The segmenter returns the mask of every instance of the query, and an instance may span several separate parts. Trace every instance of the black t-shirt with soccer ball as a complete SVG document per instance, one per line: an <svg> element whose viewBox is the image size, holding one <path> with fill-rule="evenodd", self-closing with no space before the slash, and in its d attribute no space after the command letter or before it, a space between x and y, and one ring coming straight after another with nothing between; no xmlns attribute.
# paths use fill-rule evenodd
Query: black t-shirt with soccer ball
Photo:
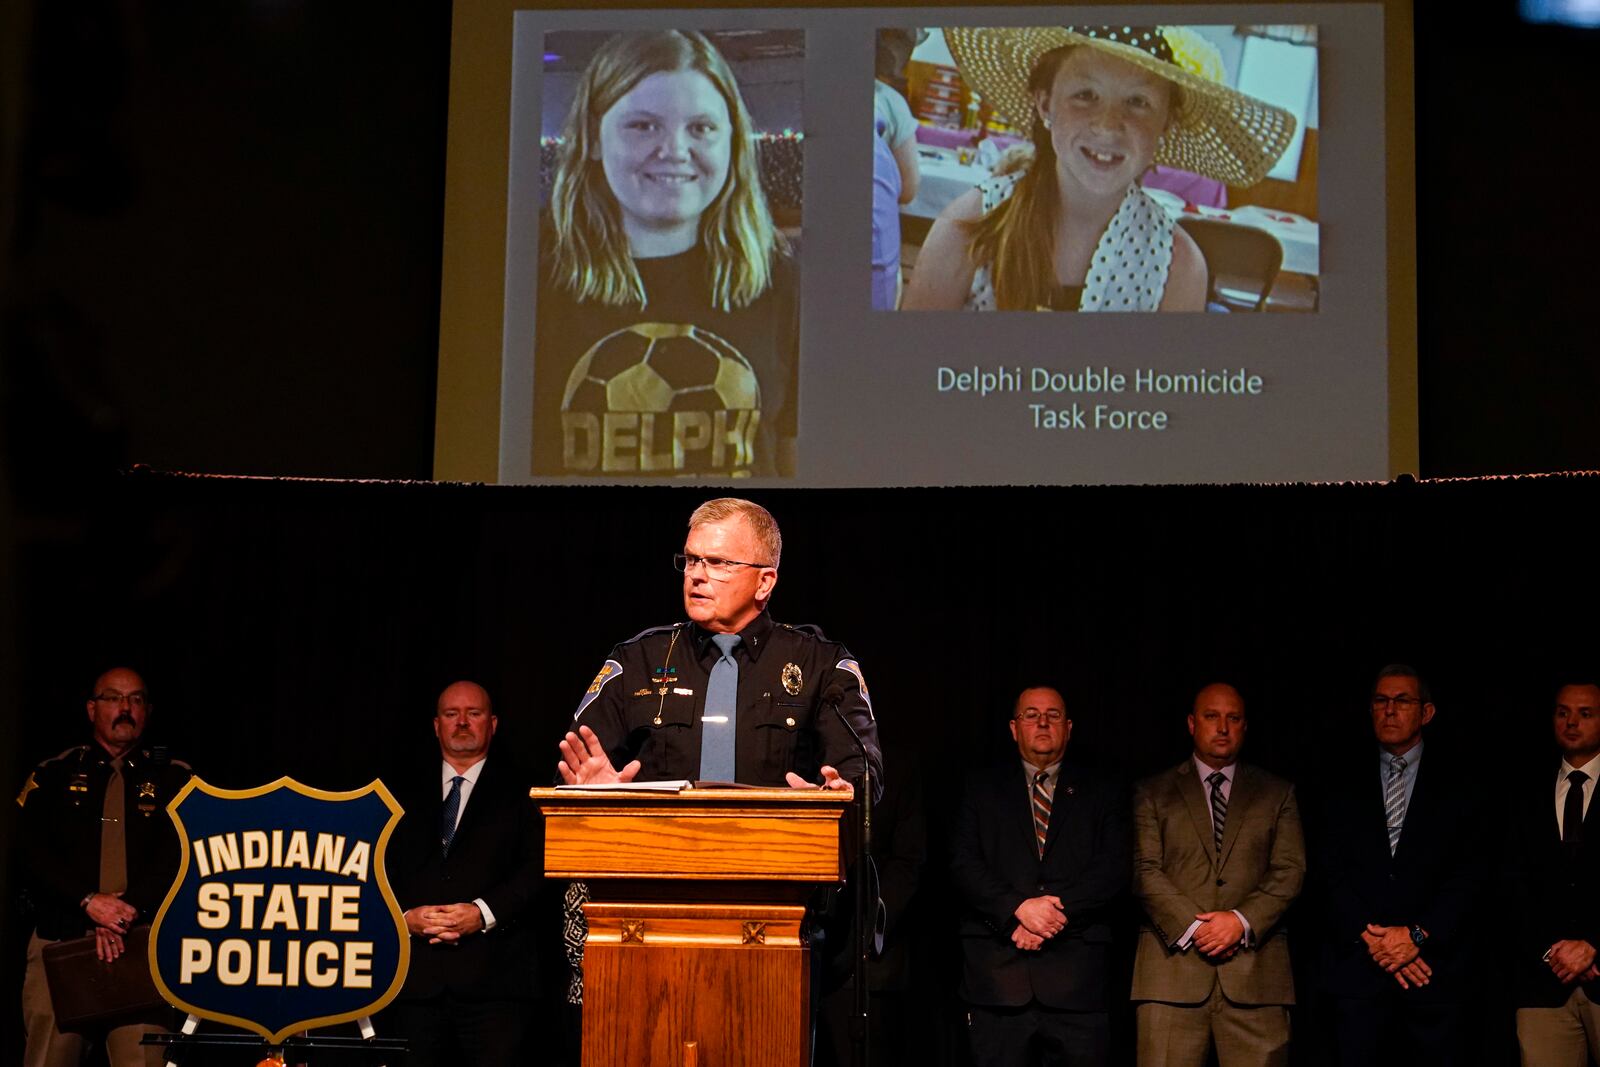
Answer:
<svg viewBox="0 0 1600 1067"><path fill-rule="evenodd" d="M788 256L776 262L772 286L750 306L725 313L709 302L709 272L705 252L698 247L676 256L635 260L647 295L646 307L612 307L592 302L578 303L542 269L536 323L532 468L535 475L626 477L671 476L791 476L779 445L795 438L798 367L798 315L796 270Z"/></svg>

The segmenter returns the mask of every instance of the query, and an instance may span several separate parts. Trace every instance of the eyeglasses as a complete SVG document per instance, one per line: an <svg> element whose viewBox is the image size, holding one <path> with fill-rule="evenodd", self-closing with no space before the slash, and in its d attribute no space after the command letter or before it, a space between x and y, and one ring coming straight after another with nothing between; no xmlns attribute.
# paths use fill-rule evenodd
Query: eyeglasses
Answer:
<svg viewBox="0 0 1600 1067"><path fill-rule="evenodd" d="M1376 695L1371 698L1371 706L1374 711L1384 711L1392 704L1397 712L1403 713L1416 706L1422 704L1421 700L1404 695L1392 697L1380 695Z"/></svg>
<svg viewBox="0 0 1600 1067"><path fill-rule="evenodd" d="M1014 716L1016 720L1030 724L1036 724L1041 721L1051 724L1060 723L1065 717L1064 712L1058 709L1050 709L1043 711L1036 709L1029 709Z"/></svg>
<svg viewBox="0 0 1600 1067"><path fill-rule="evenodd" d="M676 552L673 557L673 567L680 572L686 572L698 565L703 565L708 577L717 580L726 580L734 574L736 569L741 567L766 568L769 564L745 562L714 557L706 557Z"/></svg>
<svg viewBox="0 0 1600 1067"><path fill-rule="evenodd" d="M141 690L126 694L109 690L102 693L95 695L94 699L98 702L109 704L119 704L125 701L132 707L137 708L145 707L147 700L147 695Z"/></svg>

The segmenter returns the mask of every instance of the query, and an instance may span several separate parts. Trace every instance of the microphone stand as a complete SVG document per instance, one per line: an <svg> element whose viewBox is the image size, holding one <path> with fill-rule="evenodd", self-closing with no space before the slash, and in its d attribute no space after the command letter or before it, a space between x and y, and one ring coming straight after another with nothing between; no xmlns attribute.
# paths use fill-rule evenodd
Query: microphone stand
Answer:
<svg viewBox="0 0 1600 1067"><path fill-rule="evenodd" d="M860 811L854 901L856 942L853 966L854 998L851 1032L854 1067L870 1067L870 1020L868 978L876 914L875 901L869 898L871 861L871 836L873 801L873 782L870 759L858 732L840 708L844 695L843 689L834 684L824 694L823 701L829 704L854 741L863 763L862 792L859 802Z"/></svg>

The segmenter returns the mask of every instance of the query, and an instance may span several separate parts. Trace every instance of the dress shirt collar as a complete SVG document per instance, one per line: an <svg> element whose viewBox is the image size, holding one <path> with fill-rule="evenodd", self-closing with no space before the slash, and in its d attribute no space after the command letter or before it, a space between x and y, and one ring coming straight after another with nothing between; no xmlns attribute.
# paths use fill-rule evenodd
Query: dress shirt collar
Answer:
<svg viewBox="0 0 1600 1067"><path fill-rule="evenodd" d="M1211 774L1220 771L1225 777L1226 792L1232 788L1238 764L1236 760L1225 767L1219 768L1212 767L1197 755L1192 755L1191 760L1202 784L1206 784Z"/></svg>
<svg viewBox="0 0 1600 1067"><path fill-rule="evenodd" d="M746 657L752 662L757 661L762 651L768 642L776 625L767 611L764 610L739 633L741 640L740 647L744 649ZM697 658L704 659L712 645L713 634L696 623L690 623L690 632Z"/></svg>
<svg viewBox="0 0 1600 1067"><path fill-rule="evenodd" d="M459 774L467 780L463 783L463 789L467 789L476 784L480 776L487 758L486 755L462 772L457 772L448 761L441 760L441 777L443 790L447 793L454 777Z"/></svg>
<svg viewBox="0 0 1600 1067"><path fill-rule="evenodd" d="M1574 771L1580 771L1587 775L1587 779L1584 783L1585 790L1591 789L1600 773L1600 753L1582 765L1575 767L1569 764L1564 757L1561 761L1557 776L1557 786L1564 784L1569 774Z"/></svg>
<svg viewBox="0 0 1600 1067"><path fill-rule="evenodd" d="M1412 775L1420 762L1424 747L1424 741L1420 738L1416 744L1401 755L1406 762L1406 776ZM1392 764L1395 757L1387 750L1380 746L1379 751L1381 773L1386 780L1392 768Z"/></svg>
<svg viewBox="0 0 1600 1067"><path fill-rule="evenodd" d="M1047 776L1047 787L1052 788L1059 782L1059 772L1062 765L1060 759L1043 768ZM1040 768L1025 760L1021 760L1022 765L1026 773L1026 780L1029 787L1031 789Z"/></svg>

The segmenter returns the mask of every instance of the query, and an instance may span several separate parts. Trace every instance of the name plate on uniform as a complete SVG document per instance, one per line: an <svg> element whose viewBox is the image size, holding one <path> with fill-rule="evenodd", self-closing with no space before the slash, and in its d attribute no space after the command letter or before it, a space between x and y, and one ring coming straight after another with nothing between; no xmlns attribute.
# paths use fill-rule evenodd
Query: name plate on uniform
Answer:
<svg viewBox="0 0 1600 1067"><path fill-rule="evenodd" d="M192 1014L254 1031L275 1045L293 1033L371 1015L389 1003L400 990L409 962L409 939L403 916L384 869L386 847L403 811L379 780L351 793L316 790L286 777L251 790L220 790L195 777L167 805L184 849L179 873L152 926L148 956L157 987L170 1003Z"/></svg>

